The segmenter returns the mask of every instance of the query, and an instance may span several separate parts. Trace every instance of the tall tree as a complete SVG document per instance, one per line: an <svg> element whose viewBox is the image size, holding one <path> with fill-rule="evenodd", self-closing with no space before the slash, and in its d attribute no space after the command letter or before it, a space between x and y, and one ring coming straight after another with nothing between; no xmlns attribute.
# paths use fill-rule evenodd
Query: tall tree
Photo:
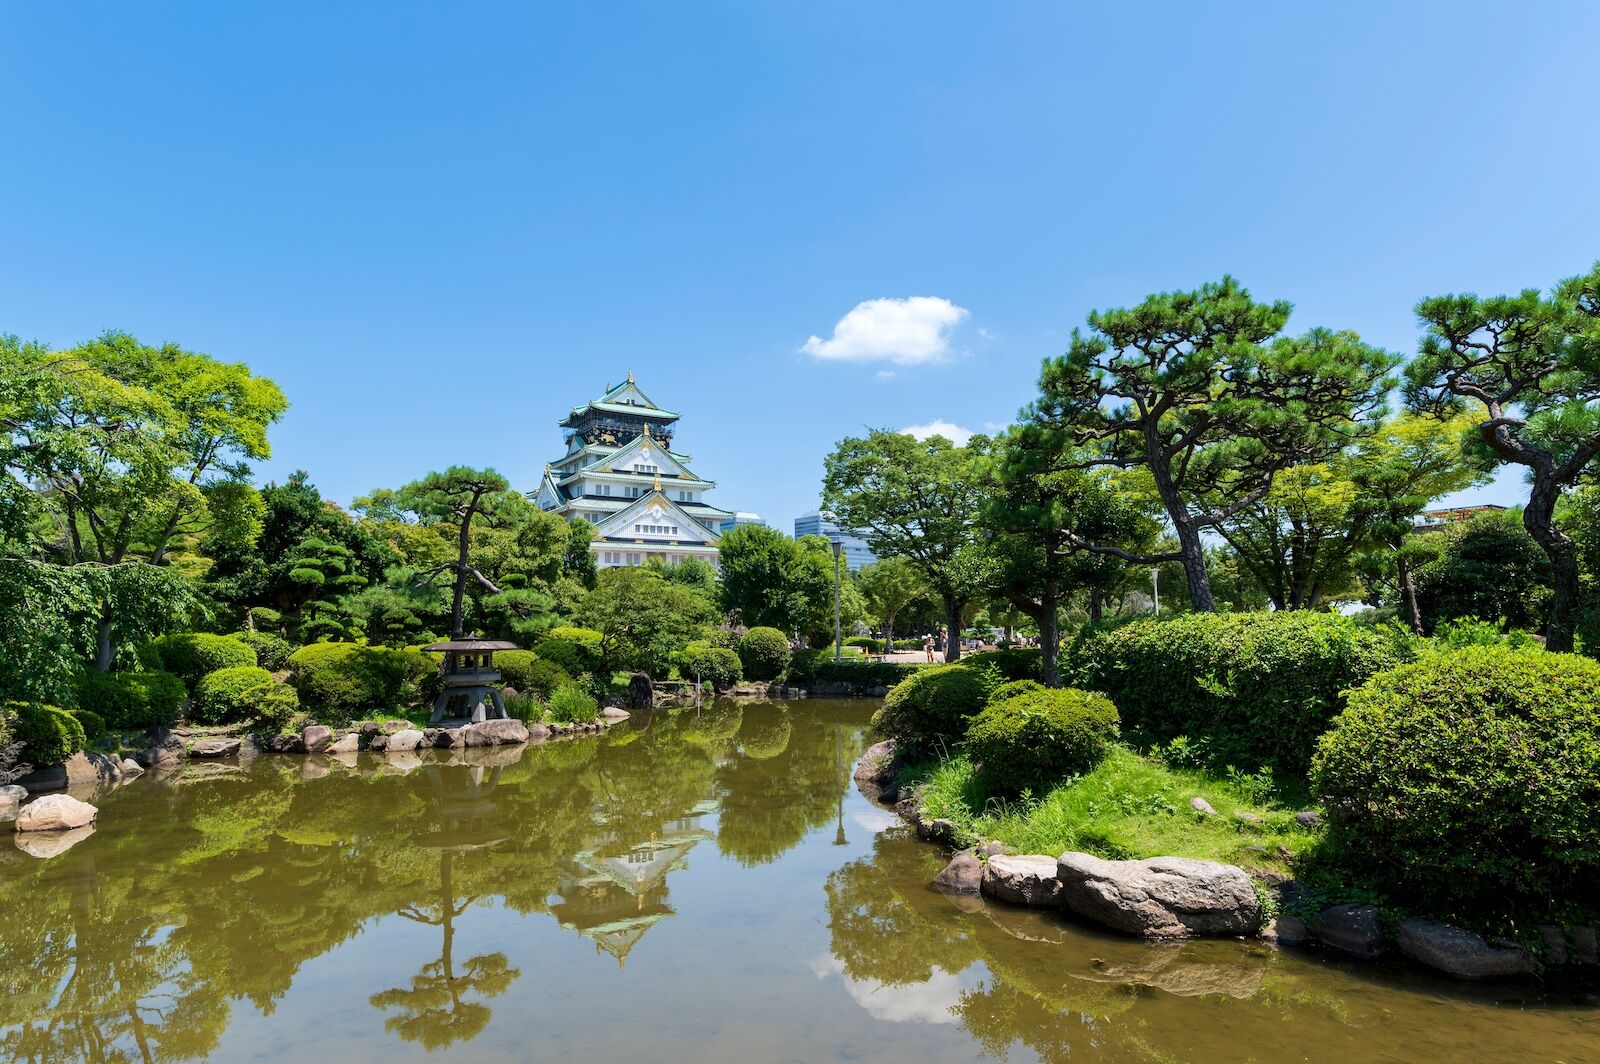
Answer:
<svg viewBox="0 0 1600 1064"><path fill-rule="evenodd" d="M738 615L740 622L749 627L765 626L788 632L796 630L804 609L803 592L794 581L799 552L796 543L776 530L763 525L743 524L729 530L719 541L720 582L718 591L720 606L725 613Z"/></svg>
<svg viewBox="0 0 1600 1064"><path fill-rule="evenodd" d="M1142 563L1182 562L1194 609L1214 609L1202 535L1267 494L1276 473L1289 466L1319 461L1340 450L1362 420L1381 412L1388 372L1398 360L1346 333L1316 329L1297 339L1279 336L1291 313L1288 302L1258 303L1232 277L1190 291L1155 294L1134 308L1091 312L1088 335L1076 330L1066 355L1046 361L1040 378L1041 395L1027 415L1035 426L1067 434L1071 443L1091 448L1083 464L1147 469L1178 541L1176 551L1139 555L1112 544L1081 543L1086 548Z"/></svg>
<svg viewBox="0 0 1600 1064"><path fill-rule="evenodd" d="M1589 273L1560 282L1548 296L1532 288L1513 296L1446 295L1422 300L1415 309L1425 330L1418 355L1407 368L1407 400L1416 410L1450 414L1464 406L1478 414L1477 429L1483 441L1502 461L1526 468L1530 484L1523 525L1548 556L1553 572L1553 589L1546 624L1546 646L1553 651L1571 651L1580 603L1580 575L1574 540L1555 522L1555 510L1562 493L1576 482L1600 450L1600 267L1598 263Z"/></svg>
<svg viewBox="0 0 1600 1064"><path fill-rule="evenodd" d="M886 557L864 566L856 575L856 583L871 609L884 621L885 651L893 651L894 622L897 615L924 591L925 585L921 573L904 558Z"/></svg>
<svg viewBox="0 0 1600 1064"><path fill-rule="evenodd" d="M454 577L451 611L451 637L458 640L464 636L463 609L468 581L475 581L492 595L502 595L502 589L489 580L470 560L472 523L480 514L487 521L497 521L507 501L509 482L494 470L477 470L465 467L452 467L412 482L400 490L398 504L401 509L454 525L457 533L457 553L455 559L440 564L421 574L421 580L431 580L449 571Z"/></svg>
<svg viewBox="0 0 1600 1064"><path fill-rule="evenodd" d="M903 433L879 429L864 437L843 439L826 459L823 504L841 526L865 535L879 556L903 557L918 569L943 605L947 626L946 661L959 660L963 609L985 583L990 559L979 534L979 518L987 488L982 464L990 441L977 435L961 448L939 435L921 441Z"/></svg>

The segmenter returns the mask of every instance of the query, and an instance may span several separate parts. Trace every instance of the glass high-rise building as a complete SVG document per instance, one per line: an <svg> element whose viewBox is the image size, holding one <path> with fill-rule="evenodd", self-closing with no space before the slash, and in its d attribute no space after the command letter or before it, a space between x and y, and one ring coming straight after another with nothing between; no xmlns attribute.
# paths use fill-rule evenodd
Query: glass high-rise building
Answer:
<svg viewBox="0 0 1600 1064"><path fill-rule="evenodd" d="M814 511L796 518L794 524L794 534L797 539L804 536L820 536L832 542L840 542L843 546L842 556L845 563L853 573L877 559L866 540L842 530L827 515Z"/></svg>

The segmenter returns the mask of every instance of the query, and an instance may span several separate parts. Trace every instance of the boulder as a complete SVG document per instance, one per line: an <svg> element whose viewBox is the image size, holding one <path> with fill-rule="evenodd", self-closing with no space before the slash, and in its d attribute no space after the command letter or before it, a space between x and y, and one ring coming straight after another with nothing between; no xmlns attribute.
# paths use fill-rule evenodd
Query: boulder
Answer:
<svg viewBox="0 0 1600 1064"><path fill-rule="evenodd" d="M984 867L982 891L985 895L1014 904L1036 907L1053 907L1059 904L1060 882L1057 877L1057 862L1054 858L1038 855L1009 856L1001 854L990 856Z"/></svg>
<svg viewBox="0 0 1600 1064"><path fill-rule="evenodd" d="M392 736L400 732L410 730L414 730L414 726L409 721L401 720L387 720L381 724L381 731L385 734Z"/></svg>
<svg viewBox="0 0 1600 1064"><path fill-rule="evenodd" d="M121 760L99 752L77 751L59 764L38 768L21 777L18 783L32 793L37 793L74 788L91 788L97 784L114 782L122 779Z"/></svg>
<svg viewBox="0 0 1600 1064"><path fill-rule="evenodd" d="M371 736L369 742L369 749L373 752L383 752L387 749L389 741L389 736L380 732Z"/></svg>
<svg viewBox="0 0 1600 1064"><path fill-rule="evenodd" d="M93 824L68 830L18 833L14 836L16 847L34 858L46 859L60 855L92 835L95 829Z"/></svg>
<svg viewBox="0 0 1600 1064"><path fill-rule="evenodd" d="M304 742L299 735L289 734L272 735L266 739L265 750L272 753L304 753Z"/></svg>
<svg viewBox="0 0 1600 1064"><path fill-rule="evenodd" d="M1595 927L1580 925L1572 928L1573 951L1579 964L1592 966L1600 964L1600 950L1597 950L1597 937Z"/></svg>
<svg viewBox="0 0 1600 1064"><path fill-rule="evenodd" d="M1321 818L1320 814L1314 811L1302 811L1295 814L1295 819L1300 826L1309 829L1318 827L1321 823Z"/></svg>
<svg viewBox="0 0 1600 1064"><path fill-rule="evenodd" d="M1379 920L1379 910L1376 905L1338 905L1318 912L1310 920L1310 929L1322 944L1336 951L1359 959L1372 960L1385 952L1387 945Z"/></svg>
<svg viewBox="0 0 1600 1064"><path fill-rule="evenodd" d="M96 807L65 794L50 794L36 799L23 807L18 814L15 825L17 831L61 831L79 828L94 823L97 815Z"/></svg>
<svg viewBox="0 0 1600 1064"><path fill-rule="evenodd" d="M976 848L978 853L982 856L987 858L1008 853L1008 848L1005 844L995 841L989 841L980 845ZM1054 875L1053 868L1051 874Z"/></svg>
<svg viewBox="0 0 1600 1064"><path fill-rule="evenodd" d="M601 708L599 712L600 717L607 721L616 722L629 719L631 715L628 711L619 707L607 706Z"/></svg>
<svg viewBox="0 0 1600 1064"><path fill-rule="evenodd" d="M919 814L916 826L919 837L927 841L942 845L949 845L955 842L958 830L953 822L945 818L926 818Z"/></svg>
<svg viewBox="0 0 1600 1064"><path fill-rule="evenodd" d="M1235 814L1235 820L1243 827L1252 830L1261 830L1265 824L1265 820L1259 815L1247 812L1239 812Z"/></svg>
<svg viewBox="0 0 1600 1064"><path fill-rule="evenodd" d="M530 729L520 721L508 718L500 718L467 724L461 729L465 745L469 747L520 744L528 742Z"/></svg>
<svg viewBox="0 0 1600 1064"><path fill-rule="evenodd" d="M359 734L364 738L369 740L381 733L383 729L378 723L371 721L364 721L359 726Z"/></svg>
<svg viewBox="0 0 1600 1064"><path fill-rule="evenodd" d="M868 748L858 762L854 771L853 777L857 785L881 787L893 782L897 773L896 756L896 744L894 740L885 740Z"/></svg>
<svg viewBox="0 0 1600 1064"><path fill-rule="evenodd" d="M1550 964L1557 967L1566 966L1570 961L1570 952L1567 947L1566 935L1561 927L1549 924L1539 924L1534 929L1539 935L1544 948L1545 956Z"/></svg>
<svg viewBox="0 0 1600 1064"><path fill-rule="evenodd" d="M14 784L0 787L0 809L10 808L20 805L27 797L29 792L26 788Z"/></svg>
<svg viewBox="0 0 1600 1064"><path fill-rule="evenodd" d="M349 732L328 746L327 752L331 754L353 754L358 752L360 747L360 736L355 732Z"/></svg>
<svg viewBox="0 0 1600 1064"><path fill-rule="evenodd" d="M316 754L325 752L331 745L333 741L333 733L331 729L325 726L312 724L304 728L301 734L301 740L307 753Z"/></svg>
<svg viewBox="0 0 1600 1064"><path fill-rule="evenodd" d="M1058 858L1057 870L1063 906L1080 916L1124 932L1155 938L1252 935L1262 926L1262 908L1251 881L1242 869L1221 863L1173 857L1160 857L1135 861L1106 861L1084 853L1069 852Z"/></svg>
<svg viewBox="0 0 1600 1064"><path fill-rule="evenodd" d="M158 765L176 763L187 757L187 751L181 738L167 733L148 747L134 755L134 759L147 768L152 768Z"/></svg>
<svg viewBox="0 0 1600 1064"><path fill-rule="evenodd" d="M125 779L131 779L143 774L145 770L135 761L131 758L124 758L121 764L122 773Z"/></svg>
<svg viewBox="0 0 1600 1064"><path fill-rule="evenodd" d="M933 886L948 893L977 895L980 891L983 877L983 867L977 856L970 850L965 850L956 854L946 867L933 879Z"/></svg>
<svg viewBox="0 0 1600 1064"><path fill-rule="evenodd" d="M1197 796L1190 799L1189 804L1190 808L1203 815L1215 815L1217 810L1206 800L1202 797Z"/></svg>
<svg viewBox="0 0 1600 1064"><path fill-rule="evenodd" d="M424 737L421 731L408 728L389 734L386 750L391 753L399 753L415 751L422 743Z"/></svg>
<svg viewBox="0 0 1600 1064"><path fill-rule="evenodd" d="M1276 943L1285 946L1304 946L1312 940L1310 930L1303 919L1291 913L1282 913L1275 919L1274 936Z"/></svg>
<svg viewBox="0 0 1600 1064"><path fill-rule="evenodd" d="M1413 960L1458 979L1471 980L1508 977L1532 973L1532 966L1527 952L1520 947L1491 945L1478 935L1437 921L1409 919L1400 922L1396 940L1400 952Z"/></svg>
<svg viewBox="0 0 1600 1064"><path fill-rule="evenodd" d="M214 737L197 741L190 750L190 756L196 758L216 758L236 755L241 745L240 739L231 737Z"/></svg>

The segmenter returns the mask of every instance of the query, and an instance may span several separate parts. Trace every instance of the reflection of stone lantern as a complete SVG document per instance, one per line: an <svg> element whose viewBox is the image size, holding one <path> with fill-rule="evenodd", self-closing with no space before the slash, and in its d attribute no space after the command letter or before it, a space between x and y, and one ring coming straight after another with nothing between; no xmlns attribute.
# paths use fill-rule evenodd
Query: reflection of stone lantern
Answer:
<svg viewBox="0 0 1600 1064"><path fill-rule="evenodd" d="M432 723L455 719L479 722L489 719L503 719L507 716L499 685L500 675L492 666L493 651L520 649L512 642L465 637L432 644L422 649L432 652L443 652L444 658L441 668L443 688L435 702L431 719Z"/></svg>

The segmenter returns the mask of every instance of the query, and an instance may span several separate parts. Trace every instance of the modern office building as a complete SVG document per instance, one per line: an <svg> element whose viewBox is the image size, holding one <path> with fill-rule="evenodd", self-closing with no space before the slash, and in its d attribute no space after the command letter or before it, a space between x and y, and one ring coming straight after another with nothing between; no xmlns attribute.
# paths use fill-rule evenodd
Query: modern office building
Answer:
<svg viewBox="0 0 1600 1064"><path fill-rule="evenodd" d="M797 539L804 536L821 536L832 542L840 542L843 546L843 558L852 573L875 561L876 557L865 540L842 530L827 515L814 511L796 518L794 524L794 534Z"/></svg>
<svg viewBox="0 0 1600 1064"><path fill-rule="evenodd" d="M689 455L672 450L673 428L681 415L659 407L639 389L630 370L626 381L571 412L560 424L566 431L566 453L546 467L543 481L533 496L540 508L568 518L581 518L596 526L592 548L600 568L639 565L654 559L669 564L694 556L717 566L718 526L737 515L706 503L703 497L716 485L689 470Z"/></svg>
<svg viewBox="0 0 1600 1064"><path fill-rule="evenodd" d="M732 516L721 521L716 529L719 534L725 534L735 527L742 525L759 525L764 526L768 523L758 514L744 511L739 511Z"/></svg>

